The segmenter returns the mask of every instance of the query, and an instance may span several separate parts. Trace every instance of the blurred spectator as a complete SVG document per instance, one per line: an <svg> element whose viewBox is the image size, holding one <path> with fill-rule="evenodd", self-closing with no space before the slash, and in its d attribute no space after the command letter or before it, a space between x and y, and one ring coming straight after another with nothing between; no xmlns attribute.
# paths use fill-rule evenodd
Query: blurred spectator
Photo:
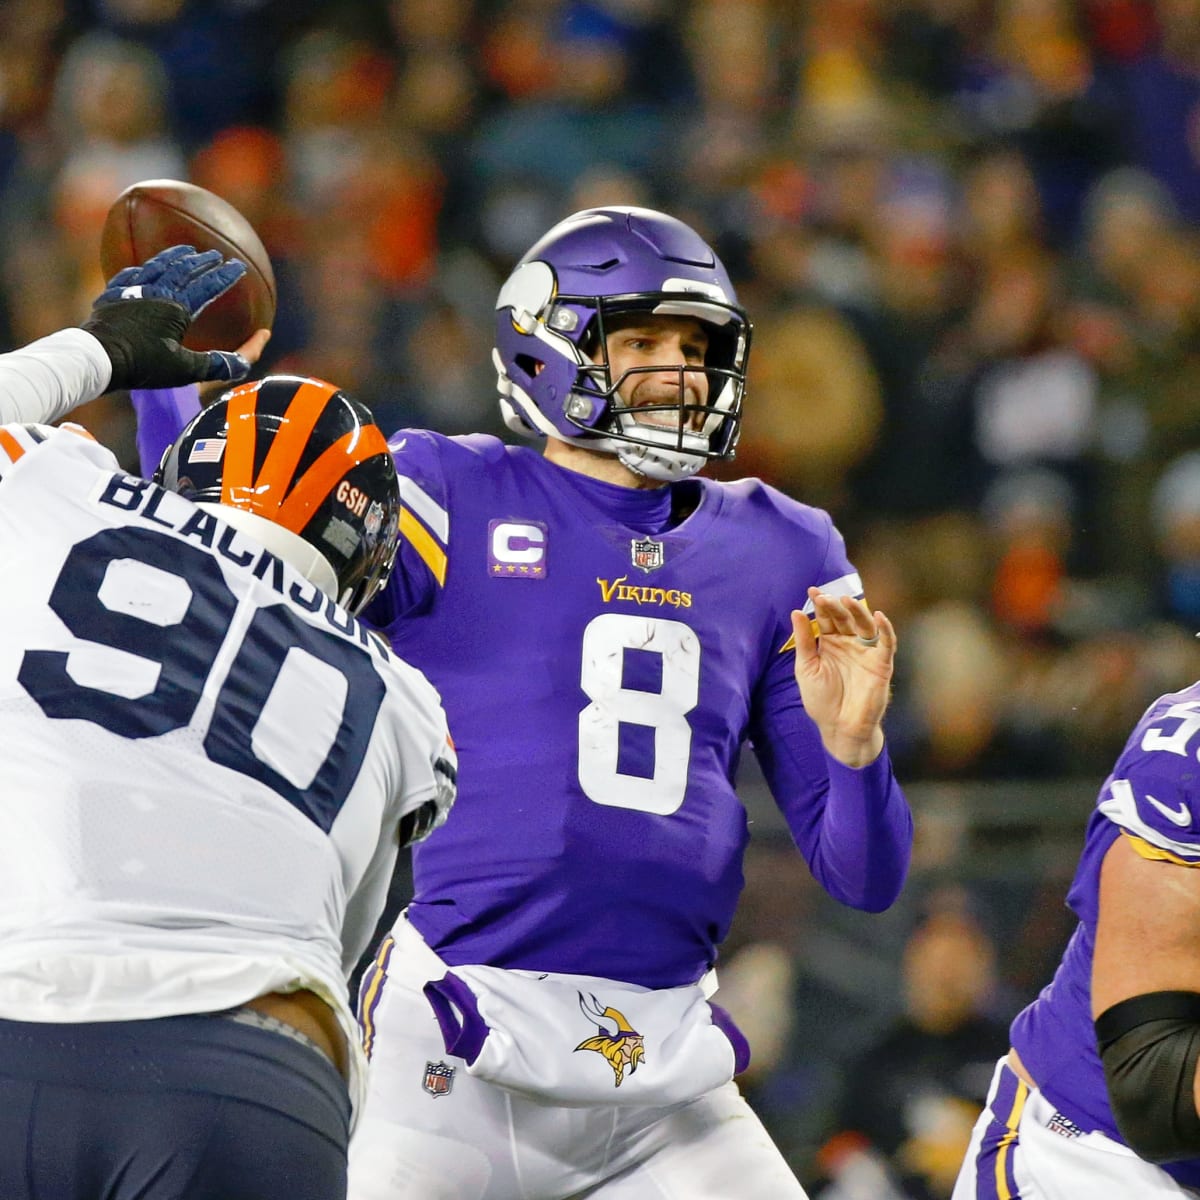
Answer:
<svg viewBox="0 0 1200 1200"><path fill-rule="evenodd" d="M1045 244L1044 222L1040 197L1028 161L1013 147L1001 145L986 148L963 172L962 240L964 253L985 270L994 267L1010 256L1028 257Z"/></svg>
<svg viewBox="0 0 1200 1200"><path fill-rule="evenodd" d="M1056 260L1037 250L1022 256L1011 256L988 266L979 282L978 298L969 319L970 337L978 366L967 393L974 427L974 449L980 462L985 483L1005 472L1038 465L1051 466L1071 485L1075 505L1082 509L1090 499L1090 453L1094 444L1098 385L1090 364L1061 338L1057 318L1063 298Z"/></svg>
<svg viewBox="0 0 1200 1200"><path fill-rule="evenodd" d="M958 507L970 501L973 483L967 422L956 371L947 372L942 363L948 335L961 311L965 278L954 242L956 209L953 182L939 165L925 159L892 161L881 175L873 172L876 189L873 208L858 209L854 218L870 260L874 294L844 310L866 345L881 383L885 418L873 452L856 474L854 488L864 508L913 515ZM861 185L843 193L851 206L862 206Z"/></svg>
<svg viewBox="0 0 1200 1200"><path fill-rule="evenodd" d="M1157 482L1153 497L1153 514L1156 545L1162 561L1160 598L1164 615L1191 629L1200 630L1200 451L1189 451L1172 462Z"/></svg>
<svg viewBox="0 0 1200 1200"><path fill-rule="evenodd" d="M995 1058L1008 1047L1007 1023L989 1010L995 983L996 947L962 896L952 892L933 896L927 913L906 941L902 967L904 1013L850 1065L836 1128L861 1134L886 1159L901 1196L916 1200L948 1200L975 1120L984 1104Z"/></svg>
<svg viewBox="0 0 1200 1200"><path fill-rule="evenodd" d="M1192 222L1200 221L1200 146L1197 141L1196 123L1200 116L1200 4L1195 0L1161 0L1151 6L1158 26L1156 37L1145 36L1142 29L1113 66L1113 77L1120 94L1127 130L1127 142L1136 163L1151 172L1168 189L1183 214Z"/></svg>
<svg viewBox="0 0 1200 1200"><path fill-rule="evenodd" d="M938 778L986 774L1003 722L1010 667L1004 647L984 615L975 607L950 598L929 604L909 623L908 642L911 661L906 670L908 701L916 726L912 733L911 765L924 777Z"/></svg>
<svg viewBox="0 0 1200 1200"><path fill-rule="evenodd" d="M975 137L1008 139L1022 150L1038 183L1049 238L1057 245L1068 245L1076 234L1082 202L1090 183L1121 159L1120 101L1095 69L1092 51L1076 21L1075 5L1068 0L1000 0L984 27L982 42L987 51L972 60L955 101Z"/></svg>
<svg viewBox="0 0 1200 1200"><path fill-rule="evenodd" d="M195 153L190 164L190 180L224 198L242 214L259 235L271 259L277 287L278 300L271 340L261 360L262 369L268 371L297 352L308 339L308 313L300 292L298 260L304 249L305 228L302 213L292 199L288 179L289 165L283 142L272 130L261 126L237 125L225 129Z"/></svg>
<svg viewBox="0 0 1200 1200"><path fill-rule="evenodd" d="M531 184L561 199L581 173L604 162L652 178L667 168L666 124L662 107L646 102L633 67L639 28L621 20L600 5L540 2L505 5L498 21L491 27L484 58L494 80L515 102L484 115L470 140L468 153L486 198L518 183Z"/></svg>
<svg viewBox="0 0 1200 1200"><path fill-rule="evenodd" d="M1076 504L1071 487L1061 475L1043 468L1025 468L1000 476L983 497L982 514L992 542L995 562L991 593L991 610L1001 626L1022 637L1044 644L1056 629L1066 601L1066 575Z"/></svg>
<svg viewBox="0 0 1200 1200"><path fill-rule="evenodd" d="M103 286L98 258L99 234L111 202L127 186L142 179L186 177L186 159L172 132L166 77L159 59L147 49L108 34L96 33L77 40L64 58L56 83L56 127L64 155L52 185L53 220L78 271L77 292L90 296Z"/></svg>
<svg viewBox="0 0 1200 1200"><path fill-rule="evenodd" d="M762 474L809 503L841 512L850 500L844 489L848 471L874 447L882 416L880 390L873 368L855 332L835 311L815 306L772 311L757 325L749 383L756 411L739 444L737 472Z"/></svg>
<svg viewBox="0 0 1200 1200"><path fill-rule="evenodd" d="M244 0L210 0L202 4L181 0L94 0L93 5L104 27L149 49L163 65L173 116L173 131L188 152L233 124L271 120L276 103L274 72L262 70L263 61L273 59L279 45L262 3Z"/></svg>

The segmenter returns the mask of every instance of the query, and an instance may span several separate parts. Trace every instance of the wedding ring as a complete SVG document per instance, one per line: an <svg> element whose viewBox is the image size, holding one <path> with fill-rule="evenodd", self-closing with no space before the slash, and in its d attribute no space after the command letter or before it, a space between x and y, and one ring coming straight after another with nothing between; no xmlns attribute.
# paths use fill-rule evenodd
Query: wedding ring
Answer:
<svg viewBox="0 0 1200 1200"><path fill-rule="evenodd" d="M874 636L869 639L857 634L857 638L860 643L866 646L874 646L880 641L880 632L877 630Z"/></svg>

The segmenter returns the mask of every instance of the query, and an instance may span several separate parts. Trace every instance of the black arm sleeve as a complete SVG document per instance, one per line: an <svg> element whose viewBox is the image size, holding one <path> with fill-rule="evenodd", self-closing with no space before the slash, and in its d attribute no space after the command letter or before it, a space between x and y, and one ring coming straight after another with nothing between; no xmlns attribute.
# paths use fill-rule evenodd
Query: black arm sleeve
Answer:
<svg viewBox="0 0 1200 1200"><path fill-rule="evenodd" d="M1110 1007L1094 1021L1112 1111L1125 1142L1142 1158L1155 1164L1200 1156L1200 1120L1194 1100L1194 1080L1200 1049L1200 993L1185 991L1163 991L1136 996Z"/></svg>

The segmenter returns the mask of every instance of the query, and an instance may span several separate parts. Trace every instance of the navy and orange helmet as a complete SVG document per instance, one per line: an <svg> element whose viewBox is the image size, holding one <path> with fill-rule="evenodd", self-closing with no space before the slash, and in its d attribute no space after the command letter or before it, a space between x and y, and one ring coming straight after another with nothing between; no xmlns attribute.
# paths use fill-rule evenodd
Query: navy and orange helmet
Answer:
<svg viewBox="0 0 1200 1200"><path fill-rule="evenodd" d="M200 412L167 450L154 477L159 484L205 507L214 505L265 520L294 534L323 556L336 580L336 600L352 613L359 613L387 580L395 560L400 509L399 482L384 436L366 406L333 385L319 379L288 375L275 375L235 388Z"/></svg>

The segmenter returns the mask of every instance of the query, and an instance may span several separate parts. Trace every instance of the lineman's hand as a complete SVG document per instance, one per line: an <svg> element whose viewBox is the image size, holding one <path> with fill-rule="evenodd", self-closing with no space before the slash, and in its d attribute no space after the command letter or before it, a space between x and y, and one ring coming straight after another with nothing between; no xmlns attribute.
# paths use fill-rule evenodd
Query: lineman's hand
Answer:
<svg viewBox="0 0 1200 1200"><path fill-rule="evenodd" d="M457 756L452 739L447 734L444 742L433 762L433 771L436 784L436 793L434 797L425 801L415 810L405 815L401 820L398 833L400 847L407 847L423 840L446 821L448 814L456 799L457 777Z"/></svg>
<svg viewBox="0 0 1200 1200"><path fill-rule="evenodd" d="M189 246L175 246L158 254L140 266L127 268L114 275L93 305L92 314L82 327L98 339L113 365L109 390L170 387L209 380L233 382L247 377L251 364L239 353L216 350L201 352L186 349L180 344L193 317L241 278L247 267L237 259L225 261L217 250L199 253Z"/></svg>
<svg viewBox="0 0 1200 1200"><path fill-rule="evenodd" d="M875 759L883 747L882 719L888 703L897 641L893 625L883 612L871 613L862 601L847 597L831 597L812 586L807 593L814 606L814 618L820 637L815 636L809 616L798 610L791 613L796 645L795 674L805 708L818 727L827 753L846 765L861 768Z"/></svg>
<svg viewBox="0 0 1200 1200"><path fill-rule="evenodd" d="M271 336L271 330L265 328L256 331L247 341L237 348L237 354L252 365L258 363ZM237 383L237 380L227 381L222 378L198 384L201 405L208 405L229 389L230 383Z"/></svg>

